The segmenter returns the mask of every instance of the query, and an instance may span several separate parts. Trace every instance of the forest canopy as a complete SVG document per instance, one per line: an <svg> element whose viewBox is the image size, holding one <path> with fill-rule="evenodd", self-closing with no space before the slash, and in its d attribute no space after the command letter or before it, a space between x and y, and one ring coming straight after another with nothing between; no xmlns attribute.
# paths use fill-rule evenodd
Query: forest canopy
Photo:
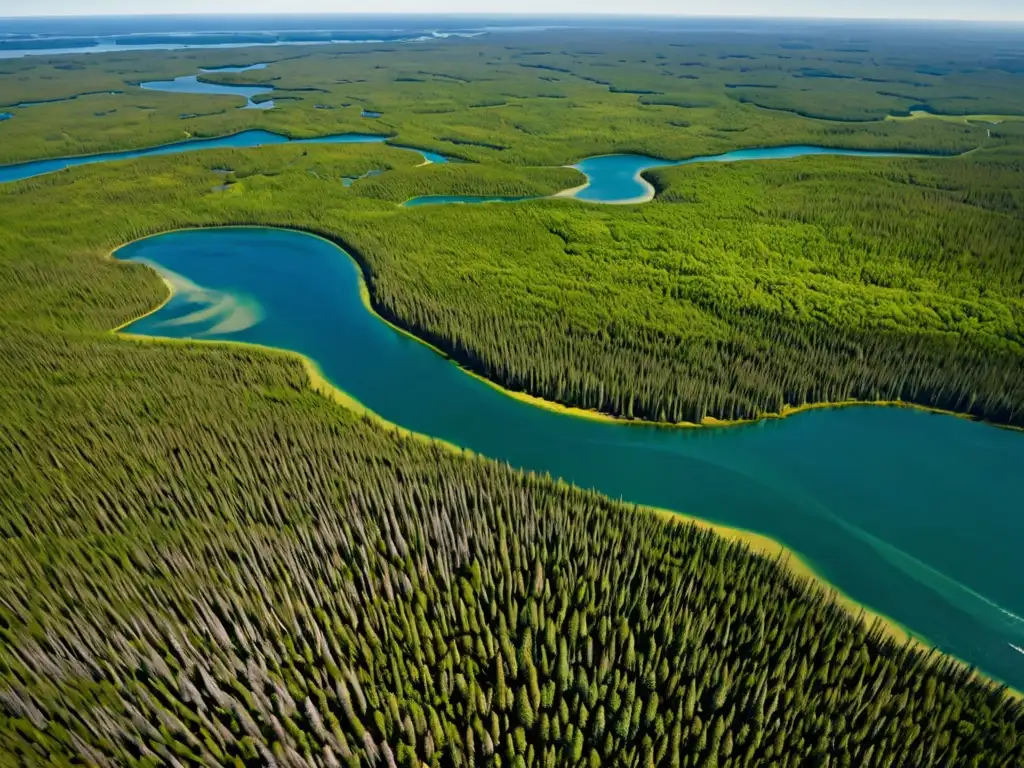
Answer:
<svg viewBox="0 0 1024 768"><path fill-rule="evenodd" d="M286 145L214 150L87 165L0 187L0 765L692 766L1012 766L1024 763L1024 704L959 662L893 636L835 602L834 595L775 560L706 530L392 430L317 394L301 361L285 353L235 346L126 340L110 331L158 306L167 291L149 267L112 261L114 247L178 227L263 224L312 231L345 246L361 264L374 309L475 372L511 389L624 418L664 421L753 418L804 405L843 400L900 400L1018 426L1024 424L1023 109L1019 55L946 35L875 36L855 45L818 30L803 37L559 32L402 44L100 54L0 59L0 163L148 146L258 127L301 138L362 130L462 161L421 166L419 155L388 145ZM596 153L637 152L668 158L797 143L913 151L925 158L818 158L658 169L647 174L658 195L646 205L602 206L546 197L582 181L567 164ZM202 75L216 82L273 85L274 109L244 110L240 97L146 92L137 84L264 60L266 69ZM401 207L408 197L450 194L544 198L517 204Z"/></svg>

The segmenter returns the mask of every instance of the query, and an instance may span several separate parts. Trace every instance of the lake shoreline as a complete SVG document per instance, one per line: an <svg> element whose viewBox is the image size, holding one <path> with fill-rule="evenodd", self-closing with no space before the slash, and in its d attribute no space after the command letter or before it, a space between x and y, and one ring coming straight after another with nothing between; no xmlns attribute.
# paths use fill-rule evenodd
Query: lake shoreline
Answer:
<svg viewBox="0 0 1024 768"><path fill-rule="evenodd" d="M1024 432L1024 427L995 423L967 414L900 400L883 400L869 401L853 400L813 403L796 406L784 406L781 412L760 414L757 418L729 420L707 417L701 422L662 422L623 418L595 410L570 406L527 393L510 389L461 363L439 347L417 334L416 330L400 325L398 318L390 319L375 303L368 289L366 266L353 248L316 233L306 232L329 242L347 253L359 267L361 275L360 294L365 307L383 322L399 333L425 346L452 363L465 373L504 395L518 401L566 416L625 426L677 429L716 429L754 426L764 421L779 420L814 410L867 406L903 408L952 417L1011 431Z"/></svg>
<svg viewBox="0 0 1024 768"><path fill-rule="evenodd" d="M150 343L186 346L201 344L220 345L258 350L277 356L298 358L307 374L310 389L360 418L367 418L382 427L405 437L438 444L458 454L474 456L474 452L438 438L414 432L380 416L327 378L316 360L296 351L257 343L219 339L182 339L125 332L125 328L158 312L169 304L177 292L170 280L160 277L167 290L166 296L153 308L108 331L118 338L135 343ZM674 523L692 524L734 541L742 542L753 552L776 560L798 577L811 579L835 596L845 598L837 601L853 613L861 613L866 624L878 623L886 636L902 644L910 642L924 650L932 648L897 622L847 597L836 587L815 572L809 563L781 542L766 535L718 523L687 513L620 500L624 504ZM415 339L442 355L440 351L383 318L372 309L366 284L360 280L360 295L365 307L378 319L403 335ZM194 231L201 228L183 228L166 232ZM151 235L123 244L126 245L160 235ZM113 254L120 248L111 252L110 257L117 261Z"/></svg>
<svg viewBox="0 0 1024 768"><path fill-rule="evenodd" d="M369 289L370 269L365 260L355 247L328 233L299 227L252 224L230 224L175 228L140 237L116 247L109 255L132 243L170 233L227 228L252 229L266 229L301 233L326 242L339 249L357 265L360 276L359 293L364 307L378 319L400 334L426 347L453 364L465 373L509 398L565 416L625 426L691 430L731 428L753 426L766 421L784 419L810 411L856 407L878 407L901 408L956 418L1014 432L1024 432L1024 427L988 421L969 414L901 400L862 400L826 401L795 406L785 405L780 412L764 413L754 418L729 420L706 416L702 422L663 422L619 417L596 410L567 405L524 392L510 389L461 363L438 346L418 334L416 329L404 327L398 317L390 318L391 313L377 305ZM117 331L159 310L171 299L170 294L161 306L115 329Z"/></svg>
<svg viewBox="0 0 1024 768"><path fill-rule="evenodd" d="M724 162L745 162L768 159L789 159L802 156L879 157L914 159L955 158L967 153L944 154L913 152L889 149L865 149L811 145L784 145L743 147L711 155L693 155L679 159L673 159L621 152L584 156L573 163L556 166L536 166L543 168L572 168L587 176L587 181L579 186L540 196L535 199L567 198L595 204L639 204L655 200L657 190L643 175L646 171L710 162L723 162L722 158L739 153L780 151L812 148L818 151L774 158L738 158ZM209 137L197 137L184 130L185 138L160 144L124 149L114 149L68 155L46 156L0 163L0 173L35 164L69 162L67 166L0 182L18 181L80 165L145 157L156 154L178 154L167 150L181 146L182 151L202 151L185 147L208 143L227 142L253 131L284 139L273 144L303 143L347 143L331 141L340 137L355 136L364 137L367 142L380 142L392 147L416 152L425 158L424 166L441 161L430 158L426 152L447 160L448 156L408 145L390 143L401 135L394 132L383 133L355 131L300 137L259 128L246 129ZM593 178L580 166L587 162L613 158L633 158L653 161L635 171L631 179L643 188L643 192L631 198L604 200L587 200L577 196L593 184Z"/></svg>
<svg viewBox="0 0 1024 768"><path fill-rule="evenodd" d="M752 552L776 560L796 577L810 580L818 588L825 589L838 605L870 626L877 625L885 636L900 645L910 644L926 653L934 648L925 637L916 635L895 620L853 599L817 572L811 561L797 553L780 540L739 527L722 524L690 514L648 505L636 504L620 499L622 503L653 513L673 522L691 523L748 546ZM309 388L359 417L368 419L403 436L438 444L448 450L467 456L480 456L476 452L453 443L408 429L386 419L367 407L328 379L315 359L293 350L255 343L216 339L178 339L124 332L124 328L164 308L175 294L174 285L161 277L168 291L167 296L152 310L109 331L119 337L144 343L199 344L224 344L257 349L277 355L297 356L307 372ZM364 307L376 318L400 334L425 346L473 377L511 397L541 407L558 406L553 403L512 392L462 366L428 341L401 327L384 316L374 307L367 280L367 270L356 250L320 233L295 228L257 225L234 225L226 228L267 229L300 233L321 240L343 252L357 267L360 299ZM983 673L959 657L943 652L948 657L972 669L978 677L1004 689L1014 698L1024 698L1024 694L999 680ZM141 237L117 247L107 255L115 260L115 252L132 243L175 232L214 230L226 227L212 226L178 228ZM594 412L584 412L613 423L646 425L646 423L626 421ZM785 415L820 408L836 407L827 403L793 410ZM690 428L733 425L732 421L710 425L690 425ZM852 402L841 405L864 405L873 403Z"/></svg>
<svg viewBox="0 0 1024 768"><path fill-rule="evenodd" d="M183 149L209 143L226 142L253 132L266 134L285 139L273 145L313 143L323 144L344 143L380 143L394 148L416 152L422 156L424 151L416 148L388 143L399 136L394 133L372 133L356 131L326 134L310 137L299 137L258 128L248 128L243 130L209 137L197 137L184 130L185 138L165 143L136 148L120 149L36 158L0 164L0 176L5 172L40 163L56 163L66 161L70 164L63 168L31 174L7 181L0 178L0 183L11 183L57 172L81 165L85 165L169 154L181 154L165 150L182 146L182 152L202 151L202 149ZM331 139L351 136L364 137L364 141L336 142ZM228 145L209 147L222 149L255 148L265 144L257 144L252 147ZM110 157L115 155L124 155L124 157Z"/></svg>

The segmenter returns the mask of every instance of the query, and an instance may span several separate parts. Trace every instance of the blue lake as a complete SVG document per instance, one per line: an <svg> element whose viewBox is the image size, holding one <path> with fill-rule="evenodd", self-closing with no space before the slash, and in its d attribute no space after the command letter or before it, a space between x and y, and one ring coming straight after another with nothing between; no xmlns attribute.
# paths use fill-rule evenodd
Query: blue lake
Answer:
<svg viewBox="0 0 1024 768"><path fill-rule="evenodd" d="M589 181L584 188L571 195L575 199L599 203L621 203L644 202L653 198L655 189L639 175L644 171L659 167L672 167L697 163L787 159L812 155L831 155L869 157L914 157L919 155L897 152L836 149L817 146L800 145L740 150L716 155L694 157L675 162L648 156L624 154L608 155L588 158L572 166L586 175Z"/></svg>
<svg viewBox="0 0 1024 768"><path fill-rule="evenodd" d="M386 142L390 137L384 135L352 133L306 139L291 139L285 136L262 130L250 130L227 136L208 139L196 139L144 149L40 160L0 167L0 183L16 181L80 165L167 154L171 154L217 148L247 148L284 143L307 144L332 144ZM447 162L446 158L436 153L399 145L390 145L398 148L416 152L431 162Z"/></svg>
<svg viewBox="0 0 1024 768"><path fill-rule="evenodd" d="M1024 686L1024 629L1024 599L1019 563L1024 534L1024 517L1020 513L1020 469L1024 464L1024 435L978 423L908 409L865 407L813 411L790 418L725 429L674 429L606 423L570 417L517 401L469 375L427 347L394 330L366 309L359 297L361 275L355 263L333 244L301 233L259 228L227 228L170 233L133 243L119 250L116 257L149 263L175 285L176 293L167 306L129 326L129 332L169 337L246 341L294 350L315 359L328 379L387 420L526 469L542 472L631 501L691 513L716 522L760 532L781 541L806 558L821 575L856 600L896 620L916 634L1020 689Z"/></svg>
<svg viewBox="0 0 1024 768"><path fill-rule="evenodd" d="M141 89L172 93L222 95L228 95L244 98L246 102L242 109L271 109L274 105L273 100L254 102L254 97L274 92L273 86L265 85L232 85L211 83L200 80L198 74L178 77L168 81L149 81L140 83ZM235 73L266 68L267 64L256 64L251 66L228 67L199 70L203 73Z"/></svg>
<svg viewBox="0 0 1024 768"><path fill-rule="evenodd" d="M730 162L794 158L810 155L831 155L873 157L922 157L914 154L885 151L846 150L812 146L787 146L783 147L738 150L718 155L695 157L676 162L639 155L607 155L587 158L572 166L587 175L587 184L579 190L560 193L564 196L589 202L613 204L648 201L653 198L653 188L638 175L649 168L684 165L705 162ZM142 149L33 161L0 167L0 183L19 180L83 164L225 147L244 148L283 143L359 143L388 141L391 137L378 134L351 133L305 139L293 139L264 130L249 130L227 136L208 139L197 139ZM535 198L530 197L471 195L430 195L413 198L403 204L408 207L433 204L455 203L518 202ZM441 164L449 162L448 158L436 152L403 144L389 143L393 147L418 152L427 162ZM234 88L234 86L210 86L214 88Z"/></svg>
<svg viewBox="0 0 1024 768"><path fill-rule="evenodd" d="M642 155L616 154L587 158L571 166L587 176L587 183L581 189L564 191L559 196L595 203L612 204L642 203L654 199L654 188L639 175L644 171L659 167L669 167L708 162L731 162L787 159L813 155L831 155L869 157L920 157L921 155L888 151L851 150L802 145L738 150L717 155L699 156L676 162ZM538 198L490 196L452 196L432 195L412 198L403 204L408 207L446 203L464 203L515 202Z"/></svg>
<svg viewBox="0 0 1024 768"><path fill-rule="evenodd" d="M423 155L424 159L430 163L443 164L449 162L449 159L445 156L436 152L420 148L395 144L396 147L418 152Z"/></svg>

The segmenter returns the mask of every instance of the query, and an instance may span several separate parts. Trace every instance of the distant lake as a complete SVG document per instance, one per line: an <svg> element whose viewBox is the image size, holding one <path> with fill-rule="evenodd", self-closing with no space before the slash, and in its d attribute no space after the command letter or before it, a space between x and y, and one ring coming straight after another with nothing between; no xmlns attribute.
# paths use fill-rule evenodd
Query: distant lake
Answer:
<svg viewBox="0 0 1024 768"><path fill-rule="evenodd" d="M60 158L52 158L16 164L0 166L0 183L17 181L81 165L122 160L158 155L173 154L219 148L246 148L286 143L309 144L382 143L388 141L389 136L377 134L348 133L305 139L294 139L264 130L248 130L236 134L208 139L195 139L148 148ZM427 162L446 163L447 158L437 153L397 144L391 144L395 148L418 152Z"/></svg>
<svg viewBox="0 0 1024 768"><path fill-rule="evenodd" d="M818 33L836 22L816 19L777 19L722 17L604 17L591 15L509 16L478 14L271 14L266 15L186 14L160 16L22 17L1 19L0 58L154 49L167 50L293 45L404 43L488 34L517 34L566 29L606 29L662 32L669 31L790 34ZM846 35L883 30L908 33L925 24L933 35L945 32L954 41L963 36L965 23L922 22L882 20L842 20ZM1020 35L1009 25L968 24L966 25L1015 44Z"/></svg>
<svg viewBox="0 0 1024 768"><path fill-rule="evenodd" d="M199 79L201 75L187 75L167 81L147 81L139 84L141 89L172 93L221 95L228 95L246 98L246 103L243 109L270 109L274 107L273 99L254 103L253 97L274 92L274 87L269 85L242 85L211 83ZM251 66L237 67L226 67L200 70L201 73L233 73L266 68L267 64L256 64Z"/></svg>
<svg viewBox="0 0 1024 768"><path fill-rule="evenodd" d="M716 155L692 157L681 161L672 161L640 155L620 154L599 156L585 159L572 166L587 175L588 181L585 187L571 195L575 199L600 203L625 203L644 202L653 198L656 190L640 175L645 171L660 167L672 167L699 163L777 160L789 159L811 155L832 155L862 157L921 157L912 153L887 151L842 149L817 146L798 145L737 150Z"/></svg>
<svg viewBox="0 0 1024 768"><path fill-rule="evenodd" d="M370 17L279 16L259 17L182 16L178 17L145 17L4 19L5 32L0 35L0 59L39 55L98 53L131 50L174 50L260 46L394 43L405 43L485 34L485 30L403 24L400 17L377 17L376 22L381 26L364 26Z"/></svg>
<svg viewBox="0 0 1024 768"><path fill-rule="evenodd" d="M645 203L655 198L655 189L640 175L645 171L661 167L672 167L699 163L783 160L812 155L833 155L863 157L920 157L914 154L888 151L836 149L818 146L799 145L736 150L716 155L692 157L681 161L671 161L643 155L619 154L596 156L584 159L572 166L587 177L587 183L578 189L565 191L557 195L592 203L613 204ZM412 198L403 204L407 207L442 204L472 204L502 202L518 202L537 198L525 197L457 195L429 195Z"/></svg>

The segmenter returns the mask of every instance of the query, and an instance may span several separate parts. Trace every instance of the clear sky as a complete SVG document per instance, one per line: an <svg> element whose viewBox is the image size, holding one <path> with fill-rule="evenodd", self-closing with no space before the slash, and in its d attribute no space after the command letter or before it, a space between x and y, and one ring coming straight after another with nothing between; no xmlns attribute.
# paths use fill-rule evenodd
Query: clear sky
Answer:
<svg viewBox="0 0 1024 768"><path fill-rule="evenodd" d="M172 3L153 0L0 0L0 16L84 15L105 14L269 13L466 13L486 14L511 13L519 14L612 13L720 16L957 19L1024 21L1024 0L700 0L510 0L482 3L478 0L373 0L367 3L343 0L176 0Z"/></svg>

